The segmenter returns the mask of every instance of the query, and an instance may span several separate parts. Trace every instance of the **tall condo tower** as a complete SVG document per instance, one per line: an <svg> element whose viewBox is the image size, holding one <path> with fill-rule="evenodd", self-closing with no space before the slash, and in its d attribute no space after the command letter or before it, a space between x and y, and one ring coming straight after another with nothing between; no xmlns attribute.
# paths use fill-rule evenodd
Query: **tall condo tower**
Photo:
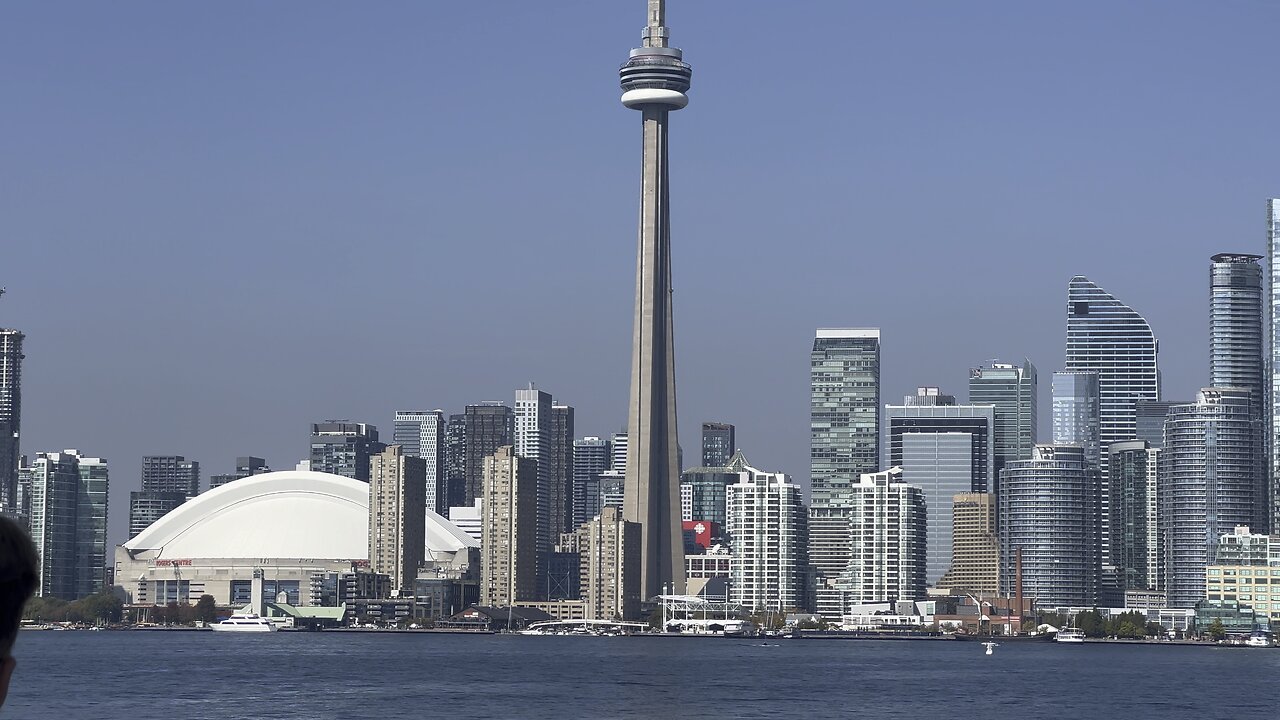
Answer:
<svg viewBox="0 0 1280 720"><path fill-rule="evenodd" d="M631 50L630 57L620 70L623 106L643 112L643 159L631 384L628 417L629 439L624 502L624 519L641 524L640 585L641 599L649 599L670 585L673 592L683 594L685 579L680 511L671 291L667 129L669 112L686 107L692 68L682 60L681 50L667 46L664 0L648 0L648 23L642 34L642 47Z"/></svg>
<svg viewBox="0 0 1280 720"><path fill-rule="evenodd" d="M1260 255L1225 253L1211 256L1210 328L1210 385L1214 387L1231 387L1249 390L1250 411L1260 422L1265 416L1263 408L1264 392L1262 267L1258 264ZM1255 517L1250 524L1253 531L1268 533L1272 517L1270 485L1264 451L1266 432L1260 423L1254 452L1255 464Z"/></svg>
<svg viewBox="0 0 1280 720"><path fill-rule="evenodd" d="M21 366L23 358L22 346L24 334L17 330L0 328L0 510L16 514L19 456L19 442L21 411Z"/></svg>
<svg viewBox="0 0 1280 720"><path fill-rule="evenodd" d="M1269 404L1266 418L1269 429L1267 446L1270 452L1270 464L1271 496L1273 500L1272 529L1280 528L1280 496L1280 444L1277 440L1277 435L1280 431L1280 330L1280 273L1280 199L1268 199L1267 204L1267 276L1269 284L1266 297L1267 330L1269 343L1267 364Z"/></svg>

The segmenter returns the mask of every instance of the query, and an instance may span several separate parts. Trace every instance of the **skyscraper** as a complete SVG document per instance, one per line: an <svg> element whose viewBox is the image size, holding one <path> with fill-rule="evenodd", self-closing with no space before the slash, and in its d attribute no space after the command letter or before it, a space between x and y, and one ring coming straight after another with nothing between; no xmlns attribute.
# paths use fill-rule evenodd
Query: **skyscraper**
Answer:
<svg viewBox="0 0 1280 720"><path fill-rule="evenodd" d="M550 497L551 519L551 536L553 540L558 538L561 533L573 531L576 526L572 525L573 497L575 418L574 408L565 404L553 402L550 429L550 470L551 480Z"/></svg>
<svg viewBox="0 0 1280 720"><path fill-rule="evenodd" d="M367 482L369 478L369 457L381 451L386 446L379 441L378 429L372 424L343 421L328 421L311 425L310 452L310 470L318 472L325 472Z"/></svg>
<svg viewBox="0 0 1280 720"><path fill-rule="evenodd" d="M1067 304L1066 371L1094 371L1098 376L1099 398L1099 440L1101 449L1109 448L1112 443L1135 439L1137 435L1136 406L1140 400L1161 400L1160 376L1158 365L1158 343L1147 321L1132 309L1083 276L1075 276L1069 282Z"/></svg>
<svg viewBox="0 0 1280 720"><path fill-rule="evenodd" d="M1262 269L1258 262L1263 256L1244 254L1217 254L1212 257L1210 277L1210 385L1214 387L1234 387L1248 390L1252 411L1259 421L1257 443L1253 456L1257 465L1255 472L1255 515L1250 525L1255 531L1268 533L1272 517L1271 483L1264 451L1267 433L1262 422L1267 415L1264 409L1264 382L1265 368L1263 354L1264 337L1263 317Z"/></svg>
<svg viewBox="0 0 1280 720"><path fill-rule="evenodd" d="M927 582L936 583L950 566L952 559L952 517L953 497L959 493L984 492L990 487L993 461L991 450L993 443L994 407L990 405L955 405L953 397L939 394L936 388L920 388L916 397L907 397L903 406L886 405L884 409L885 434L883 468L902 468L902 481L921 489L925 499L927 514Z"/></svg>
<svg viewBox="0 0 1280 720"><path fill-rule="evenodd" d="M711 422L703 422L701 434L702 450L702 467L721 467L728 464L736 449L735 438L735 426L727 423Z"/></svg>
<svg viewBox="0 0 1280 720"><path fill-rule="evenodd" d="M1095 372L1055 372L1052 376L1051 386L1052 398L1052 440L1055 445L1076 445L1083 448L1086 461L1100 469L1103 454L1100 442L1100 402L1098 376Z"/></svg>
<svg viewBox="0 0 1280 720"><path fill-rule="evenodd" d="M1163 589L1163 536L1160 518L1160 493L1158 467L1160 450L1141 440L1114 443L1108 450L1107 461L1110 489L1109 540L1109 558L1103 560L1116 568L1120 588L1125 591L1150 591Z"/></svg>
<svg viewBox="0 0 1280 720"><path fill-rule="evenodd" d="M129 535L131 539L169 512L181 505L189 498L199 494L200 467L198 461L188 461L184 456L144 456L142 466L141 489L130 493L129 520Z"/></svg>
<svg viewBox="0 0 1280 720"><path fill-rule="evenodd" d="M681 474L682 503L687 504L689 512L689 520L708 521L727 529L727 487L740 481L751 469L742 453L735 453L724 466L714 467L700 467L687 470Z"/></svg>
<svg viewBox="0 0 1280 720"><path fill-rule="evenodd" d="M514 444L514 411L509 407L497 402L488 402L476 405L468 405L465 409L465 494L458 506L473 506L476 499L483 496L483 474L484 458L490 456L500 447Z"/></svg>
<svg viewBox="0 0 1280 720"><path fill-rule="evenodd" d="M990 493L958 493L953 498L952 523L952 557L951 566L937 585L954 593L961 591L987 595L997 595L999 584L999 545L997 537L995 496Z"/></svg>
<svg viewBox="0 0 1280 720"><path fill-rule="evenodd" d="M482 528L480 604L487 606L508 606L518 601L535 599L538 589L536 569L537 501L537 475L535 462L517 455L513 446L503 446L482 460Z"/></svg>
<svg viewBox="0 0 1280 720"><path fill-rule="evenodd" d="M1029 458L1037 441L1038 427L1038 380L1036 367L1025 358L1021 366L996 361L970 370L969 401L970 405L993 405L995 421L993 455L993 476L995 483L991 491L998 491L1001 470L1010 461Z"/></svg>
<svg viewBox="0 0 1280 720"><path fill-rule="evenodd" d="M424 461L425 481L425 497L428 509L441 514L447 513L447 445L445 416L442 410L428 411L396 411L392 440L402 448L403 454L408 457L420 458Z"/></svg>
<svg viewBox="0 0 1280 720"><path fill-rule="evenodd" d="M21 368L23 357L22 347L24 334L16 330L0 328L0 512L17 514L17 489L19 461L19 440L21 421Z"/></svg>
<svg viewBox="0 0 1280 720"><path fill-rule="evenodd" d="M72 600L102 591L105 585L107 500L108 496L108 469L106 461L99 458L83 457L75 449L57 453L39 453L25 474L30 482L30 533L40 556L40 583L37 592L41 596Z"/></svg>
<svg viewBox="0 0 1280 720"><path fill-rule="evenodd" d="M879 462L880 403L880 332L878 328L850 328L846 329L818 329L811 354L811 498L813 507L824 507L833 499L847 495L863 474L875 472Z"/></svg>
<svg viewBox="0 0 1280 720"><path fill-rule="evenodd" d="M641 524L641 594L646 600L670 585L678 594L684 591L683 531L679 518L678 475L679 471L672 315L668 171L668 114L685 106L692 72L679 49L668 47L664 0L649 0L642 47L634 49L620 71L623 106L643 112L643 160L631 381L628 417L629 447L625 486L624 519Z"/></svg>
<svg viewBox="0 0 1280 720"><path fill-rule="evenodd" d="M449 507L461 506L466 496L466 465L467 461L466 444L466 413L449 415L446 432L447 500Z"/></svg>
<svg viewBox="0 0 1280 720"><path fill-rule="evenodd" d="M810 357L811 381L811 495L808 556L811 569L809 582L815 610L826 617L840 617L847 609L847 594L840 581L852 563L854 548L850 515L854 510L855 487L862 475L876 471L879 463L880 403L880 332L878 328L820 328L816 333Z"/></svg>
<svg viewBox="0 0 1280 720"><path fill-rule="evenodd" d="M426 539L425 534L427 497L426 462L423 458L404 455L402 446L393 445L370 457L369 524L368 551L371 571L390 575L392 588L402 597L413 596L418 569L424 560Z"/></svg>
<svg viewBox="0 0 1280 720"><path fill-rule="evenodd" d="M1001 593L1012 596L1016 585L1017 555L1021 550L1024 594L1035 598L1040 607L1070 606L1090 607L1098 602L1101 580L1101 528L1100 517L1101 489L1098 472L1086 463L1083 449L1077 446L1036 445L1030 459L1009 462L1004 470L998 495L1001 581Z"/></svg>
<svg viewBox="0 0 1280 720"><path fill-rule="evenodd" d="M539 588L545 588L545 577L548 555L559 532L553 534L551 502L552 490L551 463L552 445L552 396L548 393L537 390L531 382L527 388L515 391L515 450L518 455L534 462L537 475L537 571Z"/></svg>
<svg viewBox="0 0 1280 720"><path fill-rule="evenodd" d="M1164 427L1170 407L1177 405L1187 404L1189 401L1151 400L1139 400L1136 404L1136 439L1145 441L1153 448L1162 448L1164 443Z"/></svg>
<svg viewBox="0 0 1280 720"><path fill-rule="evenodd" d="M1267 278L1269 283L1266 298L1267 334L1269 345L1267 351L1269 376L1266 389L1269 394L1267 413L1268 436L1266 446L1270 456L1269 470L1271 485L1269 495L1272 500L1272 520L1270 527L1280 530L1280 199L1268 199L1267 204Z"/></svg>
<svg viewBox="0 0 1280 720"><path fill-rule="evenodd" d="M806 516L799 487L788 481L786 474L760 472L745 464L737 482L727 486L727 531L733 539L733 552L730 562L730 601L750 610L783 611L799 607L804 599L805 545Z"/></svg>
<svg viewBox="0 0 1280 720"><path fill-rule="evenodd" d="M600 513L600 476L610 469L610 441L592 436L573 441L573 473L572 494L573 500L572 523L575 528Z"/></svg>
<svg viewBox="0 0 1280 720"><path fill-rule="evenodd" d="M1248 525L1255 516L1257 494L1255 453L1259 421L1252 414L1249 390L1241 388L1204 388L1199 392L1195 403L1171 407L1166 423L1165 444L1160 460L1166 522L1168 606L1184 608L1193 607L1205 594L1205 569L1214 556L1218 539L1237 525Z"/></svg>

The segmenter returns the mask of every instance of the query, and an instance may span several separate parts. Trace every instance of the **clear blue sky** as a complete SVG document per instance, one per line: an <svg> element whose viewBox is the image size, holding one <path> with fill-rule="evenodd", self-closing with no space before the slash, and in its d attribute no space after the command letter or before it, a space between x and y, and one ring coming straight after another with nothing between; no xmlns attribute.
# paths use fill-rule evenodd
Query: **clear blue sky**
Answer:
<svg viewBox="0 0 1280 720"><path fill-rule="evenodd" d="M285 469L306 455L308 422L335 417L372 422L388 433L395 408L460 408L469 401L507 400L530 379L578 409L578 434L607 434L623 424L627 392L639 154L639 115L619 106L616 71L644 24L643 0L485 3L10 3L0 30L0 286L0 324L25 330L24 451L76 448L112 462L112 541L123 539L128 492L137 487L142 454L186 454L211 474L230 471L235 455L256 454ZM1280 95L1274 88L1280 6L1269 2L887 3L670 0L672 38L695 68L690 108L674 115L671 140L678 380L683 444L693 458L700 420L736 422L741 446L756 465L808 481L808 348L815 326L881 326L886 403L927 383L964 397L968 367L991 358L1031 358L1042 372L1042 420L1047 420L1048 375L1062 364L1066 281L1083 273L1146 315L1161 339L1166 398L1188 397L1207 380L1207 258L1216 251L1263 252L1265 198L1280 194Z"/></svg>

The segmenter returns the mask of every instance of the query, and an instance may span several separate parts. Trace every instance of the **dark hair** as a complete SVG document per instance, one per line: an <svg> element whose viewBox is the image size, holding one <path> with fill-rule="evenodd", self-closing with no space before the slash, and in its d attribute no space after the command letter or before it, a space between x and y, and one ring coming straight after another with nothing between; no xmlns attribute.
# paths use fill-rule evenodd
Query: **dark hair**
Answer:
<svg viewBox="0 0 1280 720"><path fill-rule="evenodd" d="M10 518L0 515L0 658L7 657L11 650L19 628L24 605L36 590L38 579L38 560L35 548L27 532Z"/></svg>

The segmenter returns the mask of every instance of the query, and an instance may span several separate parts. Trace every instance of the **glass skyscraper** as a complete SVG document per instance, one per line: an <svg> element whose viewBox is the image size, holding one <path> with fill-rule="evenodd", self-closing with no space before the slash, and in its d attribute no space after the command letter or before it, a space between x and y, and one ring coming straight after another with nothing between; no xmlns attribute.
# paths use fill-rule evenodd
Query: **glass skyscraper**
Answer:
<svg viewBox="0 0 1280 720"><path fill-rule="evenodd" d="M1098 374L1091 372L1055 372L1052 376L1052 421L1053 443L1059 445L1078 445L1084 449L1086 461L1096 468L1101 465Z"/></svg>
<svg viewBox="0 0 1280 720"><path fill-rule="evenodd" d="M1146 319L1083 276L1074 276L1069 283L1067 304L1066 371L1091 371L1097 373L1099 392L1099 438L1103 454L1112 443L1135 439L1137 435L1136 404L1142 400L1160 400L1160 375L1157 361L1158 343Z"/></svg>
<svg viewBox="0 0 1280 720"><path fill-rule="evenodd" d="M811 359L811 504L815 507L825 506L835 499L849 495L862 474L876 472L879 459L880 399L880 332L878 328L852 328L848 329L819 329L814 340Z"/></svg>
<svg viewBox="0 0 1280 720"><path fill-rule="evenodd" d="M1107 459L1110 481L1110 520L1109 563L1116 568L1121 591L1160 590L1163 586L1162 566L1164 561L1162 526L1159 520L1159 489L1158 466L1160 450L1152 447L1143 439L1114 443L1109 449Z"/></svg>
<svg viewBox="0 0 1280 720"><path fill-rule="evenodd" d="M736 449L735 438L735 426L727 423L713 422L704 422L701 429L702 451L702 458L701 463L703 467L722 467L728 464Z"/></svg>
<svg viewBox="0 0 1280 720"><path fill-rule="evenodd" d="M994 492L998 487L1001 469L1010 461L1029 458L1037 441L1038 381L1036 367L1025 358L1021 366L998 362L970 369L969 404L974 405L993 405L995 421L993 454Z"/></svg>
<svg viewBox="0 0 1280 720"><path fill-rule="evenodd" d="M826 617L841 617L847 609L850 596L846 572L850 569L854 549L851 520L861 475L875 473L879 460L880 404L880 332L878 328L818 329L812 348L811 359L811 494L808 555L811 567L811 590L816 611Z"/></svg>
<svg viewBox="0 0 1280 720"><path fill-rule="evenodd" d="M921 388L916 397L908 397L902 406L887 405L884 409L885 435L883 468L901 467L903 481L923 490L927 516L927 582L935 584L949 568L952 558L952 512L954 495L962 493L986 492L992 473L992 440L995 409L991 406L954 405L954 398L938 394L934 388Z"/></svg>
<svg viewBox="0 0 1280 720"><path fill-rule="evenodd" d="M19 441L21 413L21 368L23 357L22 346L24 335L16 330L0 328L0 511L18 514L17 491L19 463Z"/></svg>
<svg viewBox="0 0 1280 720"><path fill-rule="evenodd" d="M1264 451L1267 432L1261 422L1266 415L1264 410L1263 307L1261 256L1245 254L1217 254L1212 257L1211 271L1210 336L1210 386L1222 388L1232 387L1248 390L1252 413L1259 420L1255 452L1255 516L1250 524L1256 532L1268 533L1272 518L1269 473Z"/></svg>
<svg viewBox="0 0 1280 720"><path fill-rule="evenodd" d="M393 430L393 444L400 446L403 456L410 458L421 458L424 462L426 508L443 515L448 514L447 479L447 446L445 414L442 410L427 411L419 410L396 411Z"/></svg>

